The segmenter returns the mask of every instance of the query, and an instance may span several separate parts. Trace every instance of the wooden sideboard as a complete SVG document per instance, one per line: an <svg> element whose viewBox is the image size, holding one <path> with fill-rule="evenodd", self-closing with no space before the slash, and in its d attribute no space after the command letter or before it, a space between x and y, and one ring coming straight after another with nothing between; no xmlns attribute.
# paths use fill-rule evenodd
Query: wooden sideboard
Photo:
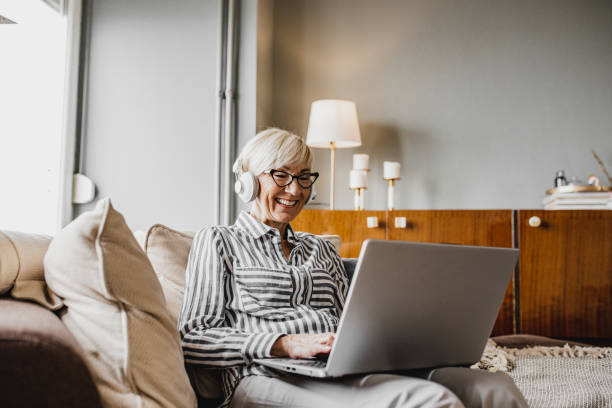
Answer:
<svg viewBox="0 0 612 408"><path fill-rule="evenodd" d="M336 234L342 237L341 256L346 257L357 257L364 240L368 238L521 248L520 260L506 294L491 335L526 333L564 338L597 339L612 339L612 211L590 210L567 211L519 210L413 210L379 211L325 210L304 210L292 223L293 229L320 234ZM379 227L367 228L367 217L377 217ZM540 225L534 228L528 224L531 217L538 217ZM405 218L406 227L396 227L396 219Z"/></svg>

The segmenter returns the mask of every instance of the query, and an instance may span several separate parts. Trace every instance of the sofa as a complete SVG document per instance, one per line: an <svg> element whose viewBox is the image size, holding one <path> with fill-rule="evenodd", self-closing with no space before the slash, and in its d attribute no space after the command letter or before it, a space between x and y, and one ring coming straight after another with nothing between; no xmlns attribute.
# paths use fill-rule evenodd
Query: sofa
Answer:
<svg viewBox="0 0 612 408"><path fill-rule="evenodd" d="M157 223L144 232L129 230L124 218L113 207L109 199L101 199L93 211L83 214L54 237L10 231L0 231L0 362L0 387L3 391L2 406L53 407L85 406L90 407L115 406L175 407L216 406L222 398L218 372L185 367L176 326L183 296L184 274L194 232L177 231ZM345 260L346 269L352 272L356 260ZM327 236L331 240L339 247L339 237ZM165 361L157 361L166 355Z"/></svg>
<svg viewBox="0 0 612 408"><path fill-rule="evenodd" d="M79 217L54 237L0 230L0 387L2 391L2 406L11 407L131 406L154 407L173 407L216 406L222 397L217 371L185 367L176 326L183 296L184 273L194 232L177 231L157 223L144 232L132 233L121 215L113 208L109 199L99 200L95 209ZM500 344L515 347L533 344L564 345L561 341L524 336L505 336L494 339ZM345 259L344 264L350 279L355 267L356 259ZM326 237L339 245L338 237Z"/></svg>

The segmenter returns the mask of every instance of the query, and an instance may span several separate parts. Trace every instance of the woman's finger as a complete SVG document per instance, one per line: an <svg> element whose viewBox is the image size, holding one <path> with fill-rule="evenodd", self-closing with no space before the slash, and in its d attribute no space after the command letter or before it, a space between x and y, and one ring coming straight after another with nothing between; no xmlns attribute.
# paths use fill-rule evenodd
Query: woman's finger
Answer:
<svg viewBox="0 0 612 408"><path fill-rule="evenodd" d="M312 349L312 356L314 356L318 354L327 354L331 351L331 347L328 345L320 345L317 347Z"/></svg>
<svg viewBox="0 0 612 408"><path fill-rule="evenodd" d="M330 345L333 343L334 339L334 338L333 334L329 333L325 333L322 337L321 339L321 343Z"/></svg>

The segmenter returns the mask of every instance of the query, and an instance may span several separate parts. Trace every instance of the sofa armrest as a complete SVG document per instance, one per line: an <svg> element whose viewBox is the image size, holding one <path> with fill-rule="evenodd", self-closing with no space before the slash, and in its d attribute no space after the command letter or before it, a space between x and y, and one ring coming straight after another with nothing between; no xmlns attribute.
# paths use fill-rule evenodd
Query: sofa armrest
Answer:
<svg viewBox="0 0 612 408"><path fill-rule="evenodd" d="M0 296L0 392L2 406L55 407L85 406L90 407L101 407L101 401L96 387L81 355L82 351L77 343L58 317L48 310L34 303L16 300Z"/></svg>

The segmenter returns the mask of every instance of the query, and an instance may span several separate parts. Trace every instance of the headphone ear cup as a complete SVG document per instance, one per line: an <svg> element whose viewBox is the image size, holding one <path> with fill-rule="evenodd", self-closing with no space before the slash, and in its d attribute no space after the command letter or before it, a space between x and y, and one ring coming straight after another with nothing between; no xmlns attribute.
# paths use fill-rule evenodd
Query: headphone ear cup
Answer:
<svg viewBox="0 0 612 408"><path fill-rule="evenodd" d="M241 174L235 184L235 191L243 202L247 203L253 201L257 197L259 189L259 184L257 178L250 172L246 172Z"/></svg>

